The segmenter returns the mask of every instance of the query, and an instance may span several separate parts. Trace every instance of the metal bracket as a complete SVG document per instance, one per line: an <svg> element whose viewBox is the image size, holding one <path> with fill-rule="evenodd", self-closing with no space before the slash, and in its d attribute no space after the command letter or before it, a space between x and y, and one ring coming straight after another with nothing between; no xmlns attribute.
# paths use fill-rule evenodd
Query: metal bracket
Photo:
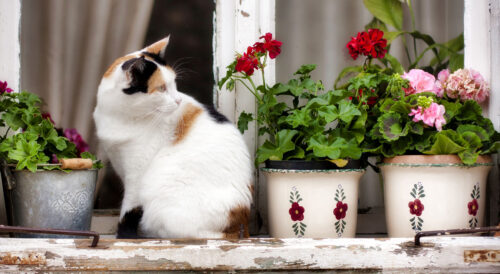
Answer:
<svg viewBox="0 0 500 274"><path fill-rule="evenodd" d="M54 229L32 228L24 227L10 226L0 225L0 232L28 233L49 234L65 235L76 236L82 236L93 237L92 243L91 243L90 247L96 247L98 243L100 237L98 233L93 231L82 231L62 230Z"/></svg>
<svg viewBox="0 0 500 274"><path fill-rule="evenodd" d="M414 240L415 246L419 246L421 245L420 238L424 237L435 236L441 236L452 235L465 234L484 233L491 232L500 231L500 227L496 226L492 226L490 227L482 227L467 229L458 229L446 230L424 231L418 232L415 236Z"/></svg>

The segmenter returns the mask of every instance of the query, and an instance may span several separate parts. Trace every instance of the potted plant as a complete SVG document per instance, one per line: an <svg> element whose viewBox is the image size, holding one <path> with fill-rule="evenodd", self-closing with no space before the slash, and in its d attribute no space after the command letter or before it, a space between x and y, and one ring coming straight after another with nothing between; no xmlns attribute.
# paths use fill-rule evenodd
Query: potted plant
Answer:
<svg viewBox="0 0 500 274"><path fill-rule="evenodd" d="M488 84L479 73L471 69L461 69L464 57L459 53L463 46L463 36L458 37L442 44L435 43L432 37L415 31L410 32L398 31L389 33L387 40L407 34L415 40L421 40L428 44L426 49L412 59L408 51L409 71L405 72L398 60L390 55L378 56L377 52L387 52L387 47L375 41L385 35L380 29L371 29L361 32L346 45L354 60L360 55L368 56L363 65L344 69L337 79L337 83L351 72L359 73L344 84L349 90L358 91L357 99L372 105L368 113L366 137L362 145L365 153L383 157L379 166L382 172L388 233L390 237L409 237L422 230L464 228L480 226L484 215L486 178L492 164L489 154L495 153L500 147L500 134L496 132L490 120L482 115L481 104L489 94ZM426 53L435 54L430 63L418 69L420 61ZM379 26L385 27L386 18L375 11L376 20ZM378 59L377 65L371 62ZM452 68L452 74L446 67Z"/></svg>
<svg viewBox="0 0 500 274"><path fill-rule="evenodd" d="M63 131L56 129L50 115L42 114L40 110L41 100L34 94L26 92L15 93L8 87L6 82L0 82L0 124L5 130L0 139L0 157L2 161L2 179L8 207L9 223L16 226L63 229L72 230L89 230L93 205L93 198L97 176L97 170L101 165L92 154L86 151L88 147L77 132L73 129ZM69 159L79 157L87 159Z"/></svg>
<svg viewBox="0 0 500 274"><path fill-rule="evenodd" d="M237 56L235 61L229 66L226 76L219 82L219 87L225 86L230 90L234 89L235 84L239 83L255 96L258 108L256 115L242 112L238 121L238 127L242 133L248 128L248 122L257 121L259 136L265 136L265 142L256 150L256 165L265 164L262 170L267 179L268 195L269 229L271 237L354 237L356 230L358 182L365 170L360 161L362 155L361 144L364 139L367 114L365 105L353 103L349 98L350 93L345 90L331 90L325 91L322 82L311 80L311 72L315 69L316 65L302 65L287 83L277 83L271 86L265 82L264 71L268 58L274 59L280 52L281 42L272 39L272 34L267 33L243 54ZM261 84L257 86L252 76L259 69L261 73Z"/></svg>

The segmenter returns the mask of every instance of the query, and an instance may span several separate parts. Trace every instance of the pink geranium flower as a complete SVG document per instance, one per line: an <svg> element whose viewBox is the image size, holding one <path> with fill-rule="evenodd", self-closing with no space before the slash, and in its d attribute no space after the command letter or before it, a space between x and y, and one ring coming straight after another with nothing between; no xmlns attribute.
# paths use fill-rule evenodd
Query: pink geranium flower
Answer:
<svg viewBox="0 0 500 274"><path fill-rule="evenodd" d="M89 148L87 144L83 139L76 129L68 129L64 130L64 136L70 141L76 145L76 147L78 154L77 156L80 156L81 153L84 152L88 151Z"/></svg>
<svg viewBox="0 0 500 274"><path fill-rule="evenodd" d="M3 82L5 81L0 81L0 94L6 93L10 93L14 91L12 89L8 87L8 85L7 81Z"/></svg>
<svg viewBox="0 0 500 274"><path fill-rule="evenodd" d="M435 90L435 84L436 80L433 75L424 71L420 69L413 69L408 72L404 73L401 77L408 80L410 83L409 88L405 89L405 94L407 95L419 93L424 92L433 92L437 94Z"/></svg>
<svg viewBox="0 0 500 274"><path fill-rule="evenodd" d="M422 121L425 124L432 127L433 126L439 131L441 131L444 124L446 124L446 120L444 119L445 107L433 102L429 107L424 109L420 106L416 109L412 109L408 116L413 116L413 121L416 122Z"/></svg>
<svg viewBox="0 0 500 274"><path fill-rule="evenodd" d="M443 69L445 70L441 70L438 74L437 79L435 83L435 88L434 90L435 92L438 97L442 97L444 94L446 82L449 77L450 73L451 72L447 69Z"/></svg>

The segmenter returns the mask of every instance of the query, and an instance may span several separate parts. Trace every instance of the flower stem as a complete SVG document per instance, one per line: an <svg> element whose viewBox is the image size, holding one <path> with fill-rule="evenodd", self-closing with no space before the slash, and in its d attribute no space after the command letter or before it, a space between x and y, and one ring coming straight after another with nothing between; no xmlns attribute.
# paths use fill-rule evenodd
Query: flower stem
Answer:
<svg viewBox="0 0 500 274"><path fill-rule="evenodd" d="M256 93L257 91L254 84L249 76L246 76L246 77L242 79L248 79L249 81L252 85L254 89L250 88L241 78L236 78L236 80L243 84L254 96L261 104L262 102L262 100L258 94ZM255 93L254 91L255 89Z"/></svg>
<svg viewBox="0 0 500 274"><path fill-rule="evenodd" d="M266 82L265 81L265 77L264 68L267 62L267 52L266 55L264 57L264 62L262 63L260 63L260 59L259 58L259 63L261 70L262 80L264 88L267 90Z"/></svg>
<svg viewBox="0 0 500 274"><path fill-rule="evenodd" d="M412 29L413 32L417 31L416 30L415 20L415 16L411 1L412 0L409 0L407 1L411 17ZM415 37L413 37L413 40L414 52L415 57L416 59L418 55L417 50L416 41Z"/></svg>
<svg viewBox="0 0 500 274"><path fill-rule="evenodd" d="M7 127L7 131L6 132L2 138L1 141L2 139L2 141L6 139L9 132L11 128L9 127Z"/></svg>

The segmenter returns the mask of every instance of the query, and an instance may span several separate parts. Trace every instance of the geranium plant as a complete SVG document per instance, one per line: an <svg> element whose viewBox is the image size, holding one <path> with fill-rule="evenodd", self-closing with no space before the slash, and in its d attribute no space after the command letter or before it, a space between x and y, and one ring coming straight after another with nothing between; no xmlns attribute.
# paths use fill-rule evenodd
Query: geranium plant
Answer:
<svg viewBox="0 0 500 274"><path fill-rule="evenodd" d="M47 165L53 163L58 158L72 158L76 157L89 158L95 161L94 168L99 168L103 165L96 160L95 156L88 152L88 147L76 130L57 131L49 115L43 114L40 110L41 100L34 94L26 92L14 93L12 89L8 88L7 83L0 81L0 126L5 129L4 134L0 138L0 158L4 159L7 164L15 164L17 170L27 169L34 172L39 168L50 170L60 168L56 165Z"/></svg>
<svg viewBox="0 0 500 274"><path fill-rule="evenodd" d="M402 65L394 58L387 54L382 31L371 29L366 32L361 32L346 45L353 59L361 55L367 56L363 65L357 67L358 74L348 80L344 87L352 93L353 101L368 105L367 135L362 147L364 152L387 157L408 154L457 154L465 164L472 164L476 162L478 155L494 153L500 148L500 134L495 131L490 120L482 116L480 103L488 97L489 86L479 73L471 69L458 69L452 73L447 69L439 71L437 78L426 70L414 68L415 64L410 65L410 71L402 72ZM433 43L426 50L436 48ZM433 71L428 65L423 68ZM346 75L341 73L339 80ZM378 59L378 64L372 63Z"/></svg>
<svg viewBox="0 0 500 274"><path fill-rule="evenodd" d="M272 38L272 34L268 33L259 38L264 39L247 48L247 52L237 56L234 62L228 66L227 74L219 83L219 89L225 84L229 90L233 90L236 83L239 83L255 96L258 107L256 116L242 111L238 121L238 127L242 133L248 128L248 123L255 120L258 125L258 132L259 136L267 134L268 138L257 150L256 163L261 163L267 160L288 160L292 159L315 160L329 160L340 165L344 165L347 159L359 159L362 155L361 144L364 139L367 116L366 107L361 103L356 104L348 98L348 92L344 90L330 90L326 91L321 81L311 80L311 73L317 65L303 65L295 72L294 77L286 83L277 83L271 86L266 83L264 73L268 58L276 58L280 53L282 43ZM252 76L257 71L261 72L261 85L256 85Z"/></svg>

